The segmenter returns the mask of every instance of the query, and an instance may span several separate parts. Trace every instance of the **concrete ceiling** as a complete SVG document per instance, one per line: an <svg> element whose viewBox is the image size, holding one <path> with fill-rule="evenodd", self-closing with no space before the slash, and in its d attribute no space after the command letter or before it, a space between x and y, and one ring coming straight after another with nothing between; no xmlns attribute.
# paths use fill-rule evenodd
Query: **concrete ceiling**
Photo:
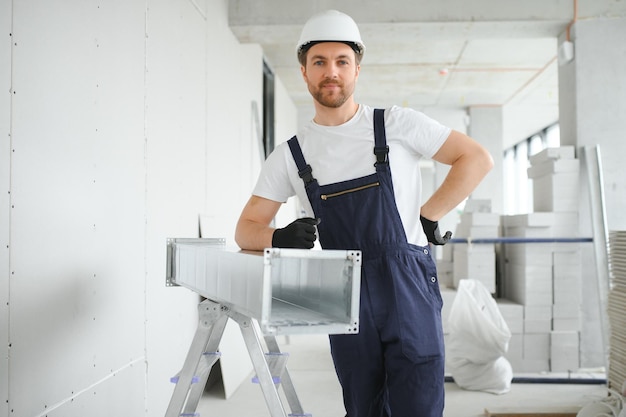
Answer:
<svg viewBox="0 0 626 417"><path fill-rule="evenodd" d="M267 62L284 85L301 112L312 114L311 99L303 82L295 55L295 45L303 25L310 16L319 11L331 8L342 11L352 16L359 26L366 49L356 93L356 101L376 106L403 105L426 111L430 109L466 109L471 106L523 106L527 108L556 108L558 118L558 79L557 38L565 33L574 19L611 15L613 8L622 7L619 0L560 0L388 0L384 2L376 0L307 1L295 0L229 0L229 25L241 43L256 43L262 46Z"/></svg>

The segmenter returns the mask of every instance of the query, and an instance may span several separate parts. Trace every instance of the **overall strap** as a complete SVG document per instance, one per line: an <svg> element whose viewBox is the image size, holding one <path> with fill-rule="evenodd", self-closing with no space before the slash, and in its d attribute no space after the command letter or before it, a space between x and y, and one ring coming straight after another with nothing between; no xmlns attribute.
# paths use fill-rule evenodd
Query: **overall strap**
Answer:
<svg viewBox="0 0 626 417"><path fill-rule="evenodd" d="M298 169L298 173L299 177L303 180L306 185L315 180L312 175L312 170L311 166L307 164L305 160L295 134L288 142L289 147L295 162Z"/></svg>
<svg viewBox="0 0 626 417"><path fill-rule="evenodd" d="M376 156L377 161L375 165L382 164L388 164L388 156L389 148L386 141L386 135L384 121L384 109L374 109L374 126L375 142L374 153Z"/></svg>

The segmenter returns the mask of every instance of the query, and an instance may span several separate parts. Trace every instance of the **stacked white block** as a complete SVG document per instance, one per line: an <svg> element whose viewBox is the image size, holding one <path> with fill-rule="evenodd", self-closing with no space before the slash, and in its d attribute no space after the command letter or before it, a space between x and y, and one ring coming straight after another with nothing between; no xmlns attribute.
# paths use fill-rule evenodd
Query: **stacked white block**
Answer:
<svg viewBox="0 0 626 417"><path fill-rule="evenodd" d="M503 229L503 234L508 237L549 238L578 237L579 219L578 211L568 211L566 212L537 212L526 214L502 216L501 220Z"/></svg>
<svg viewBox="0 0 626 417"><path fill-rule="evenodd" d="M556 246L553 251L553 319L552 330L559 331L579 332L581 328L582 275L582 264L579 244L561 244Z"/></svg>
<svg viewBox="0 0 626 417"><path fill-rule="evenodd" d="M525 332L523 340L523 353L522 368L518 371L529 373L536 373L545 372L550 370L550 333L529 333Z"/></svg>
<svg viewBox="0 0 626 417"><path fill-rule="evenodd" d="M523 365L523 345L524 323L524 306L510 300L500 298L496 300L499 309L511 332L511 338L509 342L509 346L507 351L505 357L509 362L514 370L522 369Z"/></svg>
<svg viewBox="0 0 626 417"><path fill-rule="evenodd" d="M496 213L476 212L465 212L460 215L460 221L456 229L456 237L473 238L494 238L499 236L500 215Z"/></svg>
<svg viewBox="0 0 626 417"><path fill-rule="evenodd" d="M523 323L522 362L516 371L527 372L536 372L574 370L578 369L579 357L580 306L581 294L581 266L579 243L540 243L529 241L535 238L578 238L578 212L537 212L528 214L501 217L503 235L508 238L520 238L518 243L506 243L503 250L505 258L505 271L501 284L501 293L503 297L523 305L524 310ZM552 357L559 350L559 358Z"/></svg>
<svg viewBox="0 0 626 417"><path fill-rule="evenodd" d="M579 160L575 159L573 146L555 148L549 148L530 157L530 166L527 171L528 176L533 182L533 205L534 211L539 212L554 211L552 212L571 211L573 207L577 209L579 202Z"/></svg>
<svg viewBox="0 0 626 417"><path fill-rule="evenodd" d="M552 331L550 334L550 370L553 372L562 372L575 371L579 368L580 358L579 350L580 344L580 335L578 331Z"/></svg>
<svg viewBox="0 0 626 417"><path fill-rule="evenodd" d="M549 346L549 338L552 322L552 271L551 266L531 263L522 263L505 249L506 256L505 271L502 287L504 297L519 303L523 306L523 321L522 354L521 363L514 370L518 372L528 372L532 373L548 371L550 355ZM521 259L542 258L545 245L541 244L529 245L521 244L514 244L517 253L521 255ZM537 254L536 258L533 254Z"/></svg>
<svg viewBox="0 0 626 417"><path fill-rule="evenodd" d="M455 289L461 279L474 279L482 282L491 293L496 293L496 261L495 244L470 244L453 244L453 281L452 285ZM499 236L499 228L500 216L494 213L484 212L464 212L460 217L460 222L457 226L455 237L460 238L466 238L470 241L477 238L495 238Z"/></svg>
<svg viewBox="0 0 626 417"><path fill-rule="evenodd" d="M495 249L493 244L481 244L477 245L463 244L455 244L454 249L453 280L454 289L458 287L460 280L465 279L474 279L483 283L492 294L496 292L495 267L496 269Z"/></svg>
<svg viewBox="0 0 626 417"><path fill-rule="evenodd" d="M541 306L552 306L555 295L553 291L554 287L553 278L554 256L555 251L564 250L575 250L577 244L564 243L560 244L552 243L524 243L524 239L539 238L553 238L576 237L578 233L578 212L542 212L501 217L503 237L512 238L520 238L520 243L508 243L504 244L505 266L505 273L502 280L501 291L503 297L520 303L524 305ZM561 263L557 267L562 268Z"/></svg>
<svg viewBox="0 0 626 417"><path fill-rule="evenodd" d="M444 287L454 288L453 273L453 244L448 244L440 247L441 256L437 258L436 262L437 264L437 271L440 285Z"/></svg>

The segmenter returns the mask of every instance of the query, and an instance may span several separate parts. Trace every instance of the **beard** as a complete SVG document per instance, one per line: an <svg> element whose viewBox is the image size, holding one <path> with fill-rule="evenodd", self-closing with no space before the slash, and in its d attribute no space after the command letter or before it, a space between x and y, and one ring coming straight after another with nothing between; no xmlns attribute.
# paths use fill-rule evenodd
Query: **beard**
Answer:
<svg viewBox="0 0 626 417"><path fill-rule="evenodd" d="M308 86L309 91L315 100L322 105L326 107L335 108L341 107L348 99L352 94L354 89L350 88L346 89L345 84L339 81L335 81L323 80L317 87L310 84ZM324 85L332 84L339 87L339 89L328 92L324 92Z"/></svg>

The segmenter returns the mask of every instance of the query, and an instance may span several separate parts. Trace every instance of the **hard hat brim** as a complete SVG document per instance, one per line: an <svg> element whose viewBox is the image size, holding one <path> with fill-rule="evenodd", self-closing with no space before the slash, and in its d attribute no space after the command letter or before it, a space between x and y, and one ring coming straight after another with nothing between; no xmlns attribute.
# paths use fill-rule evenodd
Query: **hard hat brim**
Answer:
<svg viewBox="0 0 626 417"><path fill-rule="evenodd" d="M362 55L364 52L364 46L359 44L355 42L348 41L332 40L320 40L316 41L310 41L304 44L300 45L298 52L298 55L305 53L312 47L317 44L330 42L343 43L351 47L355 53Z"/></svg>

